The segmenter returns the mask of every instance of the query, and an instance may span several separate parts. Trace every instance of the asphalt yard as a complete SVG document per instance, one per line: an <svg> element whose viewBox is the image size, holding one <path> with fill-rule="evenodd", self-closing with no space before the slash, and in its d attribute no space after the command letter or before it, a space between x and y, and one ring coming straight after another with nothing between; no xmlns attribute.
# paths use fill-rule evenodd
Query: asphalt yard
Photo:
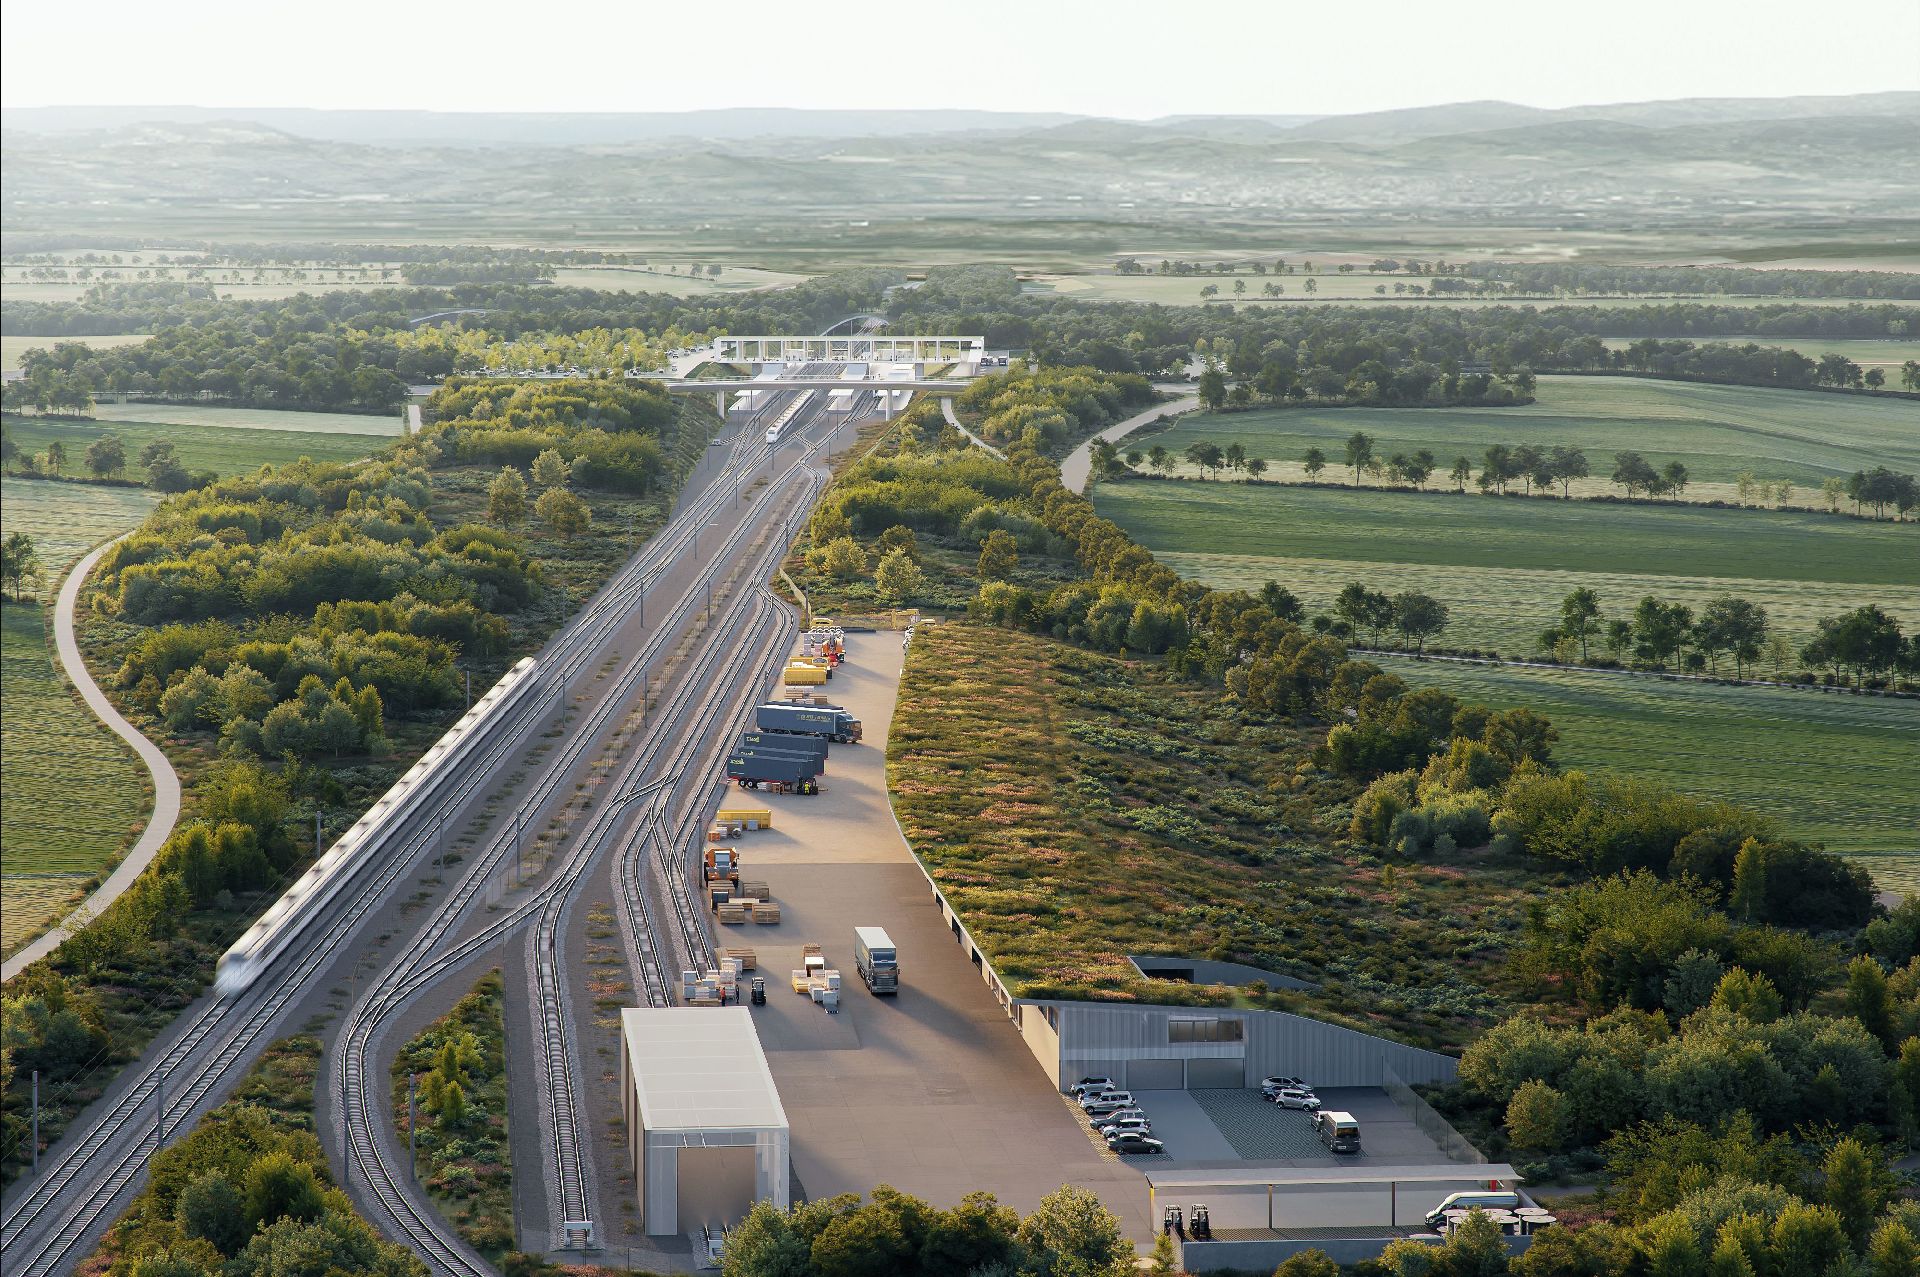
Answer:
<svg viewBox="0 0 1920 1277"><path fill-rule="evenodd" d="M945 1207L982 1188L1024 1213L1066 1182L1096 1191L1138 1240L1149 1238L1145 1184L1138 1172L1095 1144L1043 1073L948 930L890 812L884 774L886 739L903 658L899 634L849 635L848 660L821 690L864 721L863 743L832 746L820 795L808 798L735 791L724 805L771 808L774 827L738 837L745 879L766 882L782 910L780 924L716 927L720 947L752 947L769 999L754 1015L790 1124L796 1194L815 1199L887 1184ZM870 996L854 968L854 927L884 926L900 952L901 990L895 998ZM805 943L817 943L842 977L843 1001L835 1015L790 988Z"/></svg>

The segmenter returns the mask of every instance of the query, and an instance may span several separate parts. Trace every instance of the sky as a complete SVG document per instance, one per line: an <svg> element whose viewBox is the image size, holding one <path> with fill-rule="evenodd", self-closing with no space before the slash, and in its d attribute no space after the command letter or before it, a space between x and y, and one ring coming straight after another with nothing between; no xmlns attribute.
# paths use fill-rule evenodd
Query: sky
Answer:
<svg viewBox="0 0 1920 1277"><path fill-rule="evenodd" d="M86 4L8 3L0 36L0 105L167 105L503 111L664 111L726 107L1003 109L1149 118L1169 114L1336 114L1493 97L1544 107L1699 96L1776 96L1920 89L1920 0L1612 0L1595 5L1559 0L1193 0L963 0L956 4L809 4L786 0L573 0L547 7L479 0L334 0L321 6L256 0L87 0Z"/></svg>

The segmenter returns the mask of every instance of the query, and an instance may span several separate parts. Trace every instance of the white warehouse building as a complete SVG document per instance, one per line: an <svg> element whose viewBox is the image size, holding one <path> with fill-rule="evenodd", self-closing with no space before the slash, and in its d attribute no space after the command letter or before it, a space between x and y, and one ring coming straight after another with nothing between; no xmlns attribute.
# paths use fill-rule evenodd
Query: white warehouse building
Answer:
<svg viewBox="0 0 1920 1277"><path fill-rule="evenodd" d="M627 1008L622 1011L621 1084L629 1154L645 1233L655 1236L699 1233L704 1226L716 1231L737 1222L757 1200L766 1199L784 1211L790 1199L788 1122L747 1007L716 1008Z"/></svg>

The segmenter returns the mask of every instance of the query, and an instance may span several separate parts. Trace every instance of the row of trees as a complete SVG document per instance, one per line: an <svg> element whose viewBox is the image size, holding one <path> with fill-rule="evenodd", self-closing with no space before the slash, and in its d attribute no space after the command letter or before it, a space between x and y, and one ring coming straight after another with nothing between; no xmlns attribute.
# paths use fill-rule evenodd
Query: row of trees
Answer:
<svg viewBox="0 0 1920 1277"><path fill-rule="evenodd" d="M1296 354L1283 348L1270 349L1257 369L1230 384L1227 370L1210 358L1198 381L1196 392L1202 404L1211 411L1248 408L1262 401L1276 404L1285 401L1402 406L1505 405L1530 402L1537 382L1531 371L1522 366L1497 375L1486 371L1464 372L1456 365L1414 361L1397 366L1381 358L1367 358L1346 369L1329 363L1301 364Z"/></svg>
<svg viewBox="0 0 1920 1277"><path fill-rule="evenodd" d="M189 471L179 459L173 443L163 438L144 444L136 460L145 486L159 493L179 493L206 486L218 477L212 470ZM0 458L11 472L30 477L39 474L61 477L67 473L70 460L65 444L59 439L50 440L45 450L37 455L20 449L10 432L0 436ZM81 459L85 472L95 480L113 481L126 477L129 462L125 443L117 434L105 433L90 442Z"/></svg>
<svg viewBox="0 0 1920 1277"><path fill-rule="evenodd" d="M1896 671L1920 675L1920 644L1903 635L1899 621L1877 605L1866 605L1845 614L1819 619L1813 639L1799 648L1772 627L1765 607L1731 594L1711 600L1699 610L1650 595L1643 597L1628 615L1608 618L1596 590L1580 586L1562 600L1558 622L1541 633L1537 647L1563 661L1589 662L1593 647L1603 646L1615 661L1626 659L1643 668L1660 669L1676 666L1695 672L1717 673L1719 658L1731 659L1735 678L1743 677L1764 657L1772 662L1776 676L1784 676L1795 657L1807 667L1864 677Z"/></svg>

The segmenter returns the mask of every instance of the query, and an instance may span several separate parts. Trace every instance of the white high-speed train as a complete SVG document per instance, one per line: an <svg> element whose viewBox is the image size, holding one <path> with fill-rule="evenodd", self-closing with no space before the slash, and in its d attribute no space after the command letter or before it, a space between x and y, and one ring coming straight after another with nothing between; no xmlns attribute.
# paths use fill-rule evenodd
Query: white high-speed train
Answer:
<svg viewBox="0 0 1920 1277"><path fill-rule="evenodd" d="M792 404L788 406L766 431L765 442L770 445L778 443L783 432L814 397L819 392L810 390L801 393Z"/></svg>
<svg viewBox="0 0 1920 1277"><path fill-rule="evenodd" d="M289 888L219 960L215 986L219 996L231 996L245 990L350 882L372 854L379 850L412 810L435 795L441 787L473 753L493 725L538 684L536 661L527 657L516 664L341 837Z"/></svg>

